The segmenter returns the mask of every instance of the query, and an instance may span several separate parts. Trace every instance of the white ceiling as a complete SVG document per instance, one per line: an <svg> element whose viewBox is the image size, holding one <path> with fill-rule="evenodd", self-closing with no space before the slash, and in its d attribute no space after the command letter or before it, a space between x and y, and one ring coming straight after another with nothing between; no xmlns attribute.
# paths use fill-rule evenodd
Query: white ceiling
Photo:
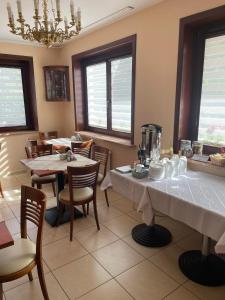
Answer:
<svg viewBox="0 0 225 300"><path fill-rule="evenodd" d="M144 8L158 3L164 0L115 0L111 1L107 0L75 0L75 5L81 7L82 16L82 20L83 34L89 31L115 21ZM13 10L14 16L17 17L16 0L0 0L0 41L6 41L18 43L24 42L22 39L9 32L7 11L6 8L7 2L11 3ZM22 0L23 13L24 17L28 23L33 24L33 18L32 20L33 10L33 0ZM68 20L70 18L70 14L69 7L70 0L61 0L61 9L63 16L67 16ZM51 1L52 1L55 6L55 0L50 0L48 0L50 9L51 7ZM129 8L131 5L134 9Z"/></svg>

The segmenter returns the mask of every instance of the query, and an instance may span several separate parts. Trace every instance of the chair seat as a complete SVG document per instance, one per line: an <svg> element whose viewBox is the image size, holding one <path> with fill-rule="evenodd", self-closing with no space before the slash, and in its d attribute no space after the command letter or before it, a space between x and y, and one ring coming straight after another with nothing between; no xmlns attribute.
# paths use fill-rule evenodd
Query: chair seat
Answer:
<svg viewBox="0 0 225 300"><path fill-rule="evenodd" d="M56 178L55 175L41 176L37 176L39 175L35 174L31 176L31 178L32 182L39 183L48 183L55 182Z"/></svg>
<svg viewBox="0 0 225 300"><path fill-rule="evenodd" d="M97 183L99 183L97 184L101 183L104 177L104 175L100 173L98 173Z"/></svg>
<svg viewBox="0 0 225 300"><path fill-rule="evenodd" d="M0 250L0 282L2 276L3 278L8 275L13 274L21 270L22 270L28 266L35 260L36 254L36 244L30 240L28 239L20 239L16 240L14 245Z"/></svg>
<svg viewBox="0 0 225 300"><path fill-rule="evenodd" d="M93 196L93 189L89 187L84 187L86 188L79 188L73 189L73 198L74 202L86 201L87 200L91 199ZM66 187L59 193L59 197L60 201L65 202L69 202L70 200L70 196L69 189L70 188Z"/></svg>

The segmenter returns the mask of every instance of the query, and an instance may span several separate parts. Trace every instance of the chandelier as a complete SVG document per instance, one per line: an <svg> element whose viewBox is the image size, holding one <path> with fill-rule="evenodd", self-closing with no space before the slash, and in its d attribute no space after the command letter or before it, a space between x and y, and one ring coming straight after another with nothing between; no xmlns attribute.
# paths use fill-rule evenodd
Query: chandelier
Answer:
<svg viewBox="0 0 225 300"><path fill-rule="evenodd" d="M23 16L21 0L17 0L18 17L16 25L15 23L14 16L11 8L10 3L7 3L7 7L9 22L10 32L16 35L20 36L25 40L31 41L35 41L49 48L50 47L55 44L60 44L69 39L79 34L81 30L81 9L75 9L74 2L75 1L71 0L70 3L71 20L69 23L66 17L64 17L64 26L59 27L63 22L61 15L60 0L56 0L56 12L53 6L52 0L51 1L51 10L52 18L49 18L48 0L40 0L43 12L42 17L39 13L40 6L39 4L39 0L34 0L34 15L33 17L34 21L34 25L27 24Z"/></svg>

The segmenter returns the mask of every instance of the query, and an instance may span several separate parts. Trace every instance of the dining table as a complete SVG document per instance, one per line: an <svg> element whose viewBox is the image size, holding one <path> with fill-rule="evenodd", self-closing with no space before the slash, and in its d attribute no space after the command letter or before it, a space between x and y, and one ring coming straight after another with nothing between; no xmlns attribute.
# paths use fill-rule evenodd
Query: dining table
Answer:
<svg viewBox="0 0 225 300"><path fill-rule="evenodd" d="M58 220L59 216L59 194L62 189L63 191L65 180L65 175L67 172L67 166L76 167L80 167L87 166L97 163L93 160L78 154L75 155L75 160L68 162L66 159L62 160L60 158L60 154L54 154L52 155L48 155L30 159L24 159L20 161L25 167L29 169L35 174L39 176L46 176L56 174L56 206L48 209L46 209L45 216L45 220L52 226L58 226L59 224ZM65 208L63 214L62 218L60 218L60 224L64 223L69 222L70 218L70 214L69 210ZM75 213L74 218L78 218L83 216L83 214L79 209L74 209Z"/></svg>
<svg viewBox="0 0 225 300"><path fill-rule="evenodd" d="M1 249L14 245L14 241L11 234L8 229L5 223L5 221L1 221L3 222L0 222L0 249Z"/></svg>
<svg viewBox="0 0 225 300"><path fill-rule="evenodd" d="M54 138L56 139L43 140L43 143L46 144L53 145L53 149L56 150L63 150L68 147L71 148L71 142L79 144L82 144L83 141L72 140L71 138Z"/></svg>
<svg viewBox="0 0 225 300"><path fill-rule="evenodd" d="M218 254L225 254L225 178L221 176L217 176L207 173L189 170L183 175L157 181L150 179L148 176L142 179L138 179L132 176L132 173L124 174L112 169L106 176L101 186L102 191L111 187L117 192L134 202L137 210L142 212L143 223L134 227L132 231L132 237L138 243L145 246L154 247L159 247L170 244L172 237L166 228L163 228L154 222L155 216L155 211L159 212L185 224L202 234L203 238L202 247L201 251L195 250L184 252L179 258L179 266L182 272L190 279L200 284L210 286L217 286L225 284L225 262L221 257L210 252L210 244L211 240L216 241L215 252Z"/></svg>

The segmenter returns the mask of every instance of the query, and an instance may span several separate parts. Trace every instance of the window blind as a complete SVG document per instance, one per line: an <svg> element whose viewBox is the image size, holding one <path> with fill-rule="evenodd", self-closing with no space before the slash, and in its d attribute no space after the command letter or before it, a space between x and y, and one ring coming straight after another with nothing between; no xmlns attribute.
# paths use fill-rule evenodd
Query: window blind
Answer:
<svg viewBox="0 0 225 300"><path fill-rule="evenodd" d="M220 36L206 39L205 50L202 90L200 111L199 126L198 139L203 142L208 144L221 145L225 145L225 36Z"/></svg>
<svg viewBox="0 0 225 300"><path fill-rule="evenodd" d="M88 118L88 125L91 126L101 128L107 128L107 94L106 71L106 62L92 65L86 67L87 86Z"/></svg>
<svg viewBox="0 0 225 300"><path fill-rule="evenodd" d="M123 58L112 60L111 65L111 90L112 112L112 129L116 131L126 132L131 133L131 102L132 94L131 96L132 90L132 57L126 57L128 58Z"/></svg>
<svg viewBox="0 0 225 300"><path fill-rule="evenodd" d="M24 101L23 87L21 69L19 68L0 67L0 127L26 126L25 110Z"/></svg>

